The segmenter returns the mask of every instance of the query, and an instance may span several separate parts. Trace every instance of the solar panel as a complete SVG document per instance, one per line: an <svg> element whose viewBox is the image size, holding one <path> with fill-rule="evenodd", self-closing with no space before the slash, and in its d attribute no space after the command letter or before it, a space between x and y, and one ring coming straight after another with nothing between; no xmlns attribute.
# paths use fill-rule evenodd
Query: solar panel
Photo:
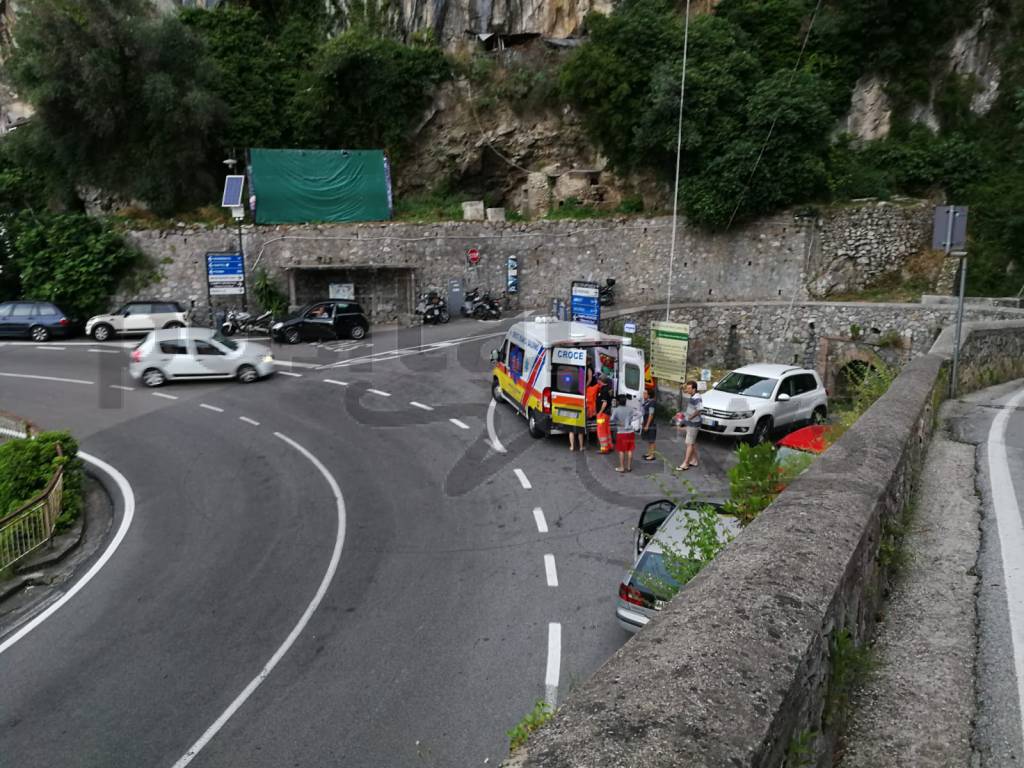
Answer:
<svg viewBox="0 0 1024 768"><path fill-rule="evenodd" d="M239 207L243 205L243 190L245 175L228 175L225 179L224 189L222 203L222 207Z"/></svg>

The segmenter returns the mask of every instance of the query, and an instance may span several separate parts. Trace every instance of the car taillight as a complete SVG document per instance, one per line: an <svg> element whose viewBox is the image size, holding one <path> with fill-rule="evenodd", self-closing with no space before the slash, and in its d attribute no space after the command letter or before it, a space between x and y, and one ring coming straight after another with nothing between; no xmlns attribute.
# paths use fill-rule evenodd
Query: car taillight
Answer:
<svg viewBox="0 0 1024 768"><path fill-rule="evenodd" d="M67 318L63 317L59 320L59 326L60 324L63 328L64 327L68 326L69 322Z"/></svg>
<svg viewBox="0 0 1024 768"><path fill-rule="evenodd" d="M542 406L543 412L547 414L551 412L551 388L544 388L542 395Z"/></svg>
<svg viewBox="0 0 1024 768"><path fill-rule="evenodd" d="M131 358L133 362L137 363L141 362L141 349L136 349L131 352Z"/></svg>
<svg viewBox="0 0 1024 768"><path fill-rule="evenodd" d="M622 582L619 589L619 598L629 603L644 607L649 607L642 594L639 590Z"/></svg>

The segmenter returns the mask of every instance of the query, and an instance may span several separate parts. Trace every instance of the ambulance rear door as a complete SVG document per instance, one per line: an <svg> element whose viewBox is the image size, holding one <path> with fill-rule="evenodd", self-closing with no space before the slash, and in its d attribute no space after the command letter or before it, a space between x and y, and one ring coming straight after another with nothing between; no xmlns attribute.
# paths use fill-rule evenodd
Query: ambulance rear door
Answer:
<svg viewBox="0 0 1024 768"><path fill-rule="evenodd" d="M586 422L586 405L585 400L587 369L587 352L586 348L568 347L553 347L551 351L551 368L550 388L552 424L556 427L564 427L573 426L584 427Z"/></svg>
<svg viewBox="0 0 1024 768"><path fill-rule="evenodd" d="M644 385L644 354L642 349L626 345L623 345L620 349L618 384L618 394L625 394L638 402L642 400Z"/></svg>

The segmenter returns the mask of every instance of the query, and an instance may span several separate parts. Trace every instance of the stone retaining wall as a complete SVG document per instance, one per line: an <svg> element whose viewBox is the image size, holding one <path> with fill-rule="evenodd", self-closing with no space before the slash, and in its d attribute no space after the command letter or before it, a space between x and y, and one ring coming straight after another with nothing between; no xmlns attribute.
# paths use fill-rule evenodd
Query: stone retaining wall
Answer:
<svg viewBox="0 0 1024 768"><path fill-rule="evenodd" d="M888 577L878 551L885 521L901 513L910 500L933 427L937 407L946 392L952 343L945 334L930 352L910 362L883 397L673 600L667 609L604 664L590 680L573 689L555 717L505 764L512 766L720 766L760 768L784 765L803 751L798 764L831 767L842 681L856 648L868 640ZM970 324L965 328L960 379L965 388L1024 373L1024 321Z"/></svg>
<svg viewBox="0 0 1024 768"><path fill-rule="evenodd" d="M429 225L389 223L319 226L243 227L243 242L249 267L263 267L286 288L285 270L294 267L369 268L360 278L368 284L356 290L368 296L399 296L392 284L396 269L413 270L417 289L446 286L452 277L464 280L467 289L481 285L498 294L505 292L507 257L519 257L520 307L544 307L555 297L567 297L571 281L617 279L618 304L653 303L666 296L670 257L671 218L645 219L609 219L582 221L540 221L528 223L455 222ZM725 233L708 233L681 222L672 272L672 294L677 301L730 301L806 300L811 295L822 295L823 285L850 290L865 286L881 274L900 270L908 258L927 246L927 231L918 226L927 207L872 204L865 207L829 209L817 216L783 213ZM206 304L205 253L237 250L238 234L234 228L205 229L182 227L172 230L129 231L126 238L148 255L162 278L139 292L141 296ZM409 310L390 300L373 307L377 320L392 320ZM480 249L480 266L471 268L465 254L470 247Z"/></svg>

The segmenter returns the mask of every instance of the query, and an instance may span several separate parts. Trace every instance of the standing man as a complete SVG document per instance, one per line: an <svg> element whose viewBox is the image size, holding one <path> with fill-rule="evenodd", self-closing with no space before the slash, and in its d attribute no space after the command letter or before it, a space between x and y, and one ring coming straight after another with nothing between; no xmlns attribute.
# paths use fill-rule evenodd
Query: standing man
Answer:
<svg viewBox="0 0 1024 768"><path fill-rule="evenodd" d="M610 416L612 409L611 405L612 399L610 380L607 375L601 374L600 379L601 384L596 396L596 419L600 453L610 453L612 449Z"/></svg>
<svg viewBox="0 0 1024 768"><path fill-rule="evenodd" d="M685 452L683 462L677 469L684 471L692 467L698 466L697 437L702 421L701 415L702 411L702 399L698 392L696 381L690 381L685 384L685 389L690 398L684 412L685 442Z"/></svg>
<svg viewBox="0 0 1024 768"><path fill-rule="evenodd" d="M619 457L619 467L614 468L618 472L631 472L632 466L633 451L635 447L635 433L631 423L634 410L627 405L627 395L618 395L617 404L612 413L612 423L616 428L615 449Z"/></svg>
<svg viewBox="0 0 1024 768"><path fill-rule="evenodd" d="M656 404L653 393L651 389L645 389L644 399L641 408L642 427L641 438L647 442L647 448L643 458L646 461L656 461L655 452L656 448L657 426L654 422L656 409Z"/></svg>

